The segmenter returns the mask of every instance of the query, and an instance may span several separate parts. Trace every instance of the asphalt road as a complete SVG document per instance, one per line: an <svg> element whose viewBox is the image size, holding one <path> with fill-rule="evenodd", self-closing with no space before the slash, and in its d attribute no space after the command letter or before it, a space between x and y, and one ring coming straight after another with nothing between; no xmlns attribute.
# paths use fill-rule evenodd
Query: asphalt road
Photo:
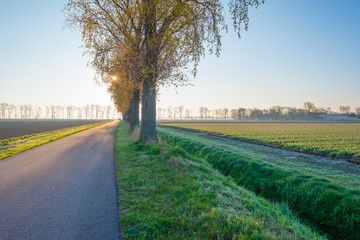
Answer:
<svg viewBox="0 0 360 240"><path fill-rule="evenodd" d="M92 129L69 136L13 156L0 161L0 240L30 239L38 240L67 239L119 239L119 232L116 187L115 182L114 155L114 133L119 121L115 121Z"/></svg>

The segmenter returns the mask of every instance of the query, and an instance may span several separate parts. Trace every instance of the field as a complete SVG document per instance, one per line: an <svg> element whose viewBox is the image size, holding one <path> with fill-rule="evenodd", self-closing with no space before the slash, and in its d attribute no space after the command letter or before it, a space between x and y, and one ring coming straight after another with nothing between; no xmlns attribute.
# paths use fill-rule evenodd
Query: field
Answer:
<svg viewBox="0 0 360 240"><path fill-rule="evenodd" d="M101 122L101 120L36 120L31 119L27 120L0 120L0 140L3 139L12 138L32 134L61 129L78 126L88 124Z"/></svg>
<svg viewBox="0 0 360 240"><path fill-rule="evenodd" d="M17 121L5 121L0 123L8 122L8 125L5 124L1 125L3 129L5 125L11 128L5 130L3 135L2 128L0 134L3 136L17 136L4 139L0 139L0 160L41 145L61 138L69 135L89 129L109 122L110 121L57 121L41 120L25 121L21 120ZM45 131L45 129L54 129L50 131ZM64 126L73 126L71 127L64 128ZM30 134L24 135L24 134L30 132ZM15 128L16 125L19 129ZM21 128L21 122L23 125ZM18 136L19 134L22 136Z"/></svg>
<svg viewBox="0 0 360 240"><path fill-rule="evenodd" d="M190 129L213 135L224 136L228 138L275 147L283 148L289 150L302 152L337 158L344 158L356 161L360 161L360 124L354 123L257 123L215 124L208 124L204 123L198 124L185 124L178 123L174 124L166 124L166 126L170 126Z"/></svg>
<svg viewBox="0 0 360 240"><path fill-rule="evenodd" d="M330 159L325 157L313 155L253 144L227 138L204 134L191 130L169 127L159 127L159 135L163 144L165 142L183 149L189 154L206 159L212 166L226 176L230 176L239 186L244 187L262 197L289 206L294 213L298 214L302 221L325 234L329 239L360 239L360 233L358 229L360 222L360 165L345 161L341 159Z"/></svg>

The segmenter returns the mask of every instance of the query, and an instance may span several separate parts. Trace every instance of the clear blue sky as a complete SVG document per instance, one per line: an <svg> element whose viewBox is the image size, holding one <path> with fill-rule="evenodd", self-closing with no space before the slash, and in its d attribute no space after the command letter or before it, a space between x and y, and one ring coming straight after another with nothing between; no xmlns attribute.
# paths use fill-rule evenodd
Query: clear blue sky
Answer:
<svg viewBox="0 0 360 240"><path fill-rule="evenodd" d="M210 109L224 107L230 108L245 107L267 108L276 105L302 107L303 102L308 101L314 102L316 106L332 107L336 111L340 105L360 106L360 1L356 0L337 1L333 0L301 0L296 1L266 0L265 4L258 9L251 9L249 32L243 32L240 41L231 30L223 38L223 49L220 58L208 56L201 61L197 77L192 82L194 86L177 89L178 94L172 89L161 89L158 106L164 108L170 106L183 105L187 108L195 110L204 105ZM111 101L104 87L95 85L93 80L94 72L85 65L89 59L82 54L80 34L76 30L62 29L64 25L64 17L61 11L66 0L47 1L43 0L2 1L0 5L1 36L0 41L0 102L6 102L18 105L27 103L37 105L57 104L66 105L70 104L77 105L93 104L109 105Z"/></svg>

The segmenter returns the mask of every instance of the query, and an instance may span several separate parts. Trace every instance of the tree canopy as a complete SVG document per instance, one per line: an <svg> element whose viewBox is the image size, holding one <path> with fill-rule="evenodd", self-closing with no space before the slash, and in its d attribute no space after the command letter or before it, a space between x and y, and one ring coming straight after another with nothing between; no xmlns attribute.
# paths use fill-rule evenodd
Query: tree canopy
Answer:
<svg viewBox="0 0 360 240"><path fill-rule="evenodd" d="M104 81L109 83L109 76L116 73L126 78L126 82L131 82L141 90L142 120L140 136L140 142L157 142L155 117L156 109L156 95L159 85L170 85L179 86L187 83L190 73L195 75L197 66L200 60L204 56L206 50L219 56L221 48L221 31L229 29L225 19L225 12L229 12L231 16L233 29L240 37L240 31L248 28L249 19L247 10L251 6L258 7L265 0L231 0L227 1L215 0L69 0L65 9L69 22L81 30L85 51L93 57L92 64ZM131 100L131 94L119 94L114 92L113 97L118 98L115 103L124 105L119 110L124 111L127 104L119 102ZM126 83L122 86L118 85L109 87L110 91L131 90L130 83Z"/></svg>

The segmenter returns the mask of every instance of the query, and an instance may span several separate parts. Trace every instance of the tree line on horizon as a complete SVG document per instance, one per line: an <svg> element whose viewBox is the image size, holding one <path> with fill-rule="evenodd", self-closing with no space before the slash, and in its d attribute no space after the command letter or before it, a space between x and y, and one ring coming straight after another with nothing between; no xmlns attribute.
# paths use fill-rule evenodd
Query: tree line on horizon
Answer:
<svg viewBox="0 0 360 240"><path fill-rule="evenodd" d="M230 109L226 108L210 109L204 106L200 107L197 114L193 114L193 110L185 109L183 105L175 106L170 106L167 108L157 108L157 115L158 119L194 119L192 118L201 119L223 119L246 120L319 120L320 118L319 114L355 114L360 115L360 107L354 108L354 112L351 112L350 106L340 106L338 112L333 111L330 107L315 107L315 104L310 102L305 102L302 108L279 106L274 106L268 109L250 108L242 108Z"/></svg>
<svg viewBox="0 0 360 240"><path fill-rule="evenodd" d="M160 86L181 86L188 85L190 76L195 76L199 61L207 52L219 56L221 49L221 39L222 31L227 31L229 27L225 22L225 15L229 13L234 31L240 36L240 31L247 30L249 21L248 14L249 7L259 7L265 0L200 0L112 0L68 0L64 10L69 25L78 29L82 35L84 53L91 57L90 64L96 72L99 80L107 84L108 88L116 107L132 130L139 126L139 119L141 114L141 121L139 141L143 143L157 143L156 120L156 97Z"/></svg>
<svg viewBox="0 0 360 240"><path fill-rule="evenodd" d="M115 119L119 118L119 114L117 110L110 106L104 106L93 104L82 106L78 106L70 105L66 106L58 105L48 105L44 107L39 106L35 105L27 104L17 106L12 104L4 103L0 103L0 119Z"/></svg>

